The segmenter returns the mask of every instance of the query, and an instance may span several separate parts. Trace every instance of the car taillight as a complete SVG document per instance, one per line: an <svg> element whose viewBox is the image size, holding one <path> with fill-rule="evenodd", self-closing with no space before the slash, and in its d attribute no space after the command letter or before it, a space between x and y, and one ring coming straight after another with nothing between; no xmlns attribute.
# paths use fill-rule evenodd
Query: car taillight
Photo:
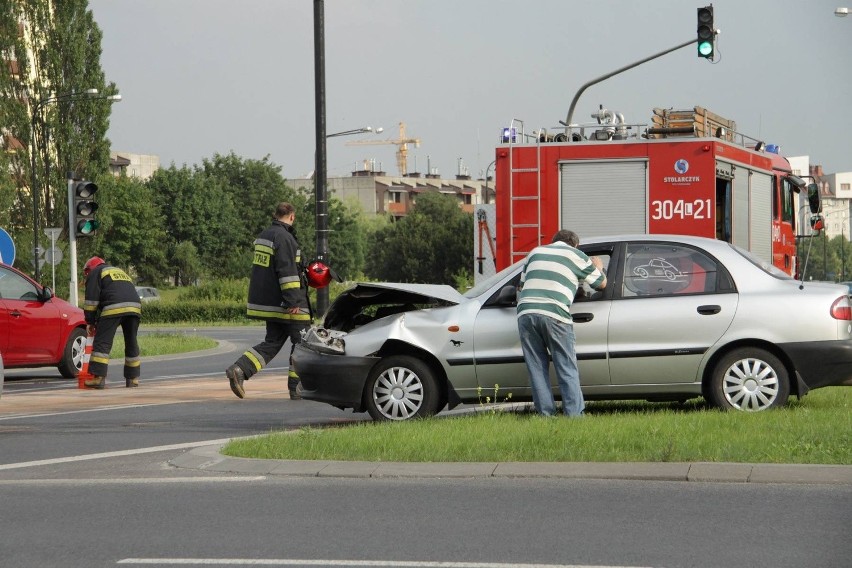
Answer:
<svg viewBox="0 0 852 568"><path fill-rule="evenodd" d="M833 302L830 311L831 316L835 319L848 321L852 320L852 302L850 302L850 296L842 296Z"/></svg>

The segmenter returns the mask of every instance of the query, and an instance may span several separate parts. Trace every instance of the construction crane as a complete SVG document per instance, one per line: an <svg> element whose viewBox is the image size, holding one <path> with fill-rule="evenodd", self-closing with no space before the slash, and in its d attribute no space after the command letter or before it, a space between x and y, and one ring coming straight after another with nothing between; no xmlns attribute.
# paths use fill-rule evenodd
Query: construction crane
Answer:
<svg viewBox="0 0 852 568"><path fill-rule="evenodd" d="M420 146L420 139L416 138L410 138L406 137L405 128L405 123L399 122L399 136L397 139L375 140L358 140L347 142L346 145L369 145L390 144L397 145L398 149L396 153L397 163L400 177L407 175L407 152L408 144L414 144L416 148Z"/></svg>

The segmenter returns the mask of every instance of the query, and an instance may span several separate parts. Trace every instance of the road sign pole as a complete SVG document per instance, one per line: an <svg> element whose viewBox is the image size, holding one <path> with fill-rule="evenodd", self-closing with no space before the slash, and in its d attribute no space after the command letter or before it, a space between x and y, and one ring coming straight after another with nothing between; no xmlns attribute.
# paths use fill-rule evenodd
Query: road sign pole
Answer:
<svg viewBox="0 0 852 568"><path fill-rule="evenodd" d="M78 306L78 290L77 267L76 232L74 225L74 198L73 194L74 180L75 176L73 172L68 172L67 187L68 213L68 221L70 276L70 288L69 301L73 306Z"/></svg>

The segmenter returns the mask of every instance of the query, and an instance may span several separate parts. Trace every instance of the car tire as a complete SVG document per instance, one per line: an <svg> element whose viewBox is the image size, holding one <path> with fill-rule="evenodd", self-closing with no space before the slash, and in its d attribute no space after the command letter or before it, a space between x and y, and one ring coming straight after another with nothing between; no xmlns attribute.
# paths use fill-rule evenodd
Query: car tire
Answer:
<svg viewBox="0 0 852 568"><path fill-rule="evenodd" d="M767 351L757 348L739 348L722 357L715 367L707 393L713 405L724 410L738 410L752 412L780 407L786 404L790 391L789 377L786 368L778 358Z"/></svg>
<svg viewBox="0 0 852 568"><path fill-rule="evenodd" d="M433 416L438 410L440 397L434 373L428 365L421 360L407 355L396 355L382 360L372 370L366 384L366 403L367 411L374 420L398 421Z"/></svg>
<svg viewBox="0 0 852 568"><path fill-rule="evenodd" d="M81 328L75 328L70 335L67 343L64 349L62 358L58 366L58 369L61 375L66 378L76 378L81 370L83 358L85 352L86 340L87 336L85 330Z"/></svg>

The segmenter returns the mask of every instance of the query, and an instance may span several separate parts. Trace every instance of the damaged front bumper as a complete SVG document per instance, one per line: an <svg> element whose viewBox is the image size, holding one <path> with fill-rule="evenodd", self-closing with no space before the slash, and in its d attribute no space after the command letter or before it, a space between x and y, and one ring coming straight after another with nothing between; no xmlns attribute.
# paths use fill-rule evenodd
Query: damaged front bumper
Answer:
<svg viewBox="0 0 852 568"><path fill-rule="evenodd" d="M351 408L358 413L365 410L363 399L364 388L371 369L380 359L376 357L357 357L335 354L331 351L319 351L316 345L302 343L295 347L292 357L294 368L301 381L303 399L326 403L342 409Z"/></svg>

